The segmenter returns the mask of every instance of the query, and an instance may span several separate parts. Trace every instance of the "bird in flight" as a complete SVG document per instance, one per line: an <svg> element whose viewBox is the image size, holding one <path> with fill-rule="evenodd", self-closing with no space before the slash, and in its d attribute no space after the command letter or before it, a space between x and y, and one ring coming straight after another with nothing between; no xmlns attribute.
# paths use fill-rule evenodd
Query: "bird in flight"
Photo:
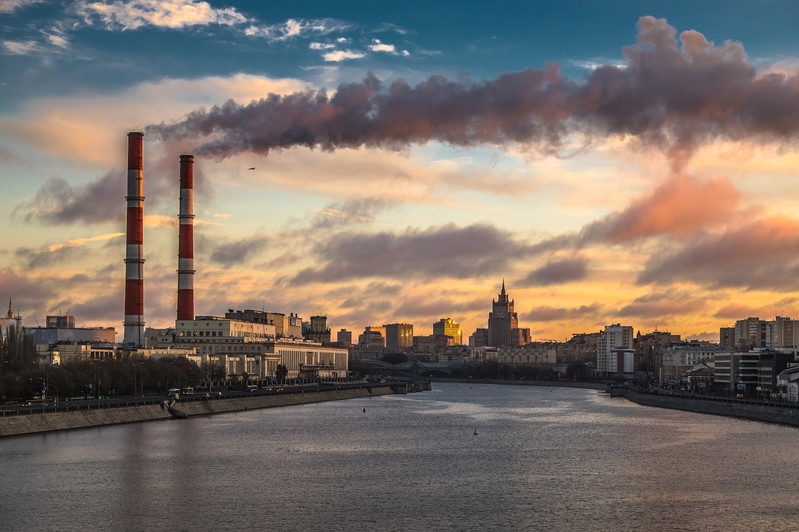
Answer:
<svg viewBox="0 0 799 532"><path fill-rule="evenodd" d="M255 167L251 167L249 168L247 169L249 170L255 170Z"/></svg>

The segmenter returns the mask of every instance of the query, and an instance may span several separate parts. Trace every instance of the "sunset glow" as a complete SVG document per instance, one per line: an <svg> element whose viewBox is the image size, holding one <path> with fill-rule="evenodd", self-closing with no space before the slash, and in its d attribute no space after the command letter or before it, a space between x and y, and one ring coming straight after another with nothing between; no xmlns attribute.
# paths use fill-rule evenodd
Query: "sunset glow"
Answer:
<svg viewBox="0 0 799 532"><path fill-rule="evenodd" d="M768 10L746 1L735 14L722 15L728 3L713 1L694 11L688 2L635 2L624 8L598 8L594 2L573 1L569 14L510 2L503 16L418 3L370 15L350 6L326 7L297 4L267 9L256 3L112 1L57 4L18 1L4 8L0 126L0 176L3 182L0 293L29 324L68 310L81 326L114 326L121 340L124 293L126 133L144 131L144 319L149 327L174 325L177 288L179 155L194 154L194 289L197 315L222 315L228 309L263 309L302 316L326 315L332 331L399 322L413 323L415 334L430 334L433 322L449 317L460 323L465 340L485 319L504 279L523 327L530 327L533 339L559 340L621 322L643 332L658 329L691 338L717 340L719 328L749 316L799 318L799 69L798 4L781 0ZM415 4L426 6L427 19L413 16Z"/></svg>

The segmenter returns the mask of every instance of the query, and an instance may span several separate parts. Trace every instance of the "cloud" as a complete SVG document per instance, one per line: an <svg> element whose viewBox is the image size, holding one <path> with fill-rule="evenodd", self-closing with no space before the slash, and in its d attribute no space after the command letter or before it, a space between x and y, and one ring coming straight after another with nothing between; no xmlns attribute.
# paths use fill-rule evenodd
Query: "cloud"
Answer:
<svg viewBox="0 0 799 532"><path fill-rule="evenodd" d="M15 252L15 257L22 262L25 269L30 271L46 269L51 266L64 263L73 259L79 256L78 250L74 247L71 246L67 247L63 247L52 250L46 248L42 249L34 249L27 247L18 248Z"/></svg>
<svg viewBox="0 0 799 532"><path fill-rule="evenodd" d="M458 306L454 301L449 299L437 298L419 299L406 299L401 302L399 306L392 311L393 316L410 318L417 317L426 317L431 318L435 317L450 316L454 308ZM419 330L416 334L424 334ZM425 330L429 330L426 326Z"/></svg>
<svg viewBox="0 0 799 532"><path fill-rule="evenodd" d="M48 42L55 47L65 49L69 47L69 40L63 33L54 31L53 33L47 33L46 36Z"/></svg>
<svg viewBox="0 0 799 532"><path fill-rule="evenodd" d="M314 50L328 50L335 49L336 45L332 43L327 43L313 42L309 44L309 49Z"/></svg>
<svg viewBox="0 0 799 532"><path fill-rule="evenodd" d="M323 54L323 59L328 62L340 62L348 60L360 59L366 56L366 54L362 52L353 51L349 50L335 50Z"/></svg>
<svg viewBox="0 0 799 532"><path fill-rule="evenodd" d="M93 165L105 169L126 164L124 131L118 135L109 135L108 116L114 116L117 123L126 124L132 129L165 115L182 114L199 105L207 105L224 97L232 97L243 100L252 100L264 92L289 93L302 89L307 84L295 79L273 79L243 74L237 74L230 77L211 76L194 79L169 79L143 83L126 88L118 92L106 92L67 97L36 98L29 100L16 116L0 117L0 128L5 136L23 144L30 145L51 156ZM171 143L167 146L151 142L145 135L145 158L152 160L152 150L164 150L170 153L191 153L189 142ZM149 179L150 163L145 161L145 179Z"/></svg>
<svg viewBox="0 0 799 532"><path fill-rule="evenodd" d="M56 251L60 249L71 247L78 247L93 242L103 241L126 235L124 234L126 233L116 232L114 233L108 233L94 236L68 240L68 241L61 242L47 246L47 251Z"/></svg>
<svg viewBox="0 0 799 532"><path fill-rule="evenodd" d="M256 234L249 237L241 239L237 241L223 243L214 246L210 256L210 260L219 264L226 268L244 264L266 248L269 242L269 238L266 235Z"/></svg>
<svg viewBox="0 0 799 532"><path fill-rule="evenodd" d="M636 298L633 302L621 308L616 314L620 317L657 318L665 318L677 315L694 314L702 314L707 307L707 300L688 296L684 297L679 297L669 293L659 293L657 294L650 294Z"/></svg>
<svg viewBox="0 0 799 532"><path fill-rule="evenodd" d="M799 289L799 259L796 254L799 244L799 222L792 219L775 217L753 221L739 227L729 229L720 234L710 234L687 243L672 253L661 252L654 255L649 259L638 278L638 283L659 284L678 282L689 282L712 288L732 288L790 290Z"/></svg>
<svg viewBox="0 0 799 532"><path fill-rule="evenodd" d="M410 56L410 52L407 50L397 50L396 46L392 44L387 44L382 42L378 39L373 39L371 43L368 47L370 51L378 53L387 53L391 55L400 55L404 57Z"/></svg>
<svg viewBox="0 0 799 532"><path fill-rule="evenodd" d="M369 49L374 52L381 52L393 54L396 53L396 48L394 45L382 43L379 39L373 39L371 44L369 45Z"/></svg>
<svg viewBox="0 0 799 532"><path fill-rule="evenodd" d="M42 3L46 0L2 0L0 3L0 14L9 14L22 9L38 4Z"/></svg>
<svg viewBox="0 0 799 532"><path fill-rule="evenodd" d="M317 36L324 35L339 31L344 31L350 28L350 24L339 20L328 18L323 19L311 19L307 20L289 19L283 23L278 24L264 25L252 24L244 30L245 35L252 37L256 37L265 39L269 41L278 42L304 37L311 35Z"/></svg>
<svg viewBox="0 0 799 532"><path fill-rule="evenodd" d="M246 23L248 19L234 8L215 9L208 2L192 0L119 0L107 2L101 2L81 0L75 4L74 9L78 16L82 17L85 23L92 25L96 21L107 29L135 30L147 26L174 29L180 29L195 26L206 26L212 24L230 26Z"/></svg>
<svg viewBox="0 0 799 532"><path fill-rule="evenodd" d="M564 79L557 66L503 74L482 84L434 76L413 87L401 79L386 85L371 74L360 83L340 84L333 97L320 90L281 96L271 95L243 106L232 101L206 110L197 110L180 122L150 126L149 130L165 138L202 138L197 152L223 158L245 151L267 154L270 150L299 146L329 150L345 147L401 148L434 140L457 146L520 144L546 154L563 153L573 140L633 136L643 145L658 148L668 155L675 170L681 168L697 147L717 139L791 142L799 132L799 74L761 73L749 62L741 44L728 41L718 47L693 30L682 33L678 44L675 30L662 19L643 17L638 21L638 43L624 48L625 67L606 65L594 69L581 83ZM344 59L340 52L331 52L331 59Z"/></svg>
<svg viewBox="0 0 799 532"><path fill-rule="evenodd" d="M43 49L39 43L33 40L19 41L6 40L1 43L6 52L12 55L28 55L33 53L37 53L43 50Z"/></svg>
<svg viewBox="0 0 799 532"><path fill-rule="evenodd" d="M124 174L117 172L112 172L92 182L82 186L74 186L62 178L50 178L39 190L33 198L22 202L13 209L12 216L21 216L26 223L37 222L56 225L61 224L84 223L93 224L119 220L124 216L124 211L121 207L124 195Z"/></svg>
<svg viewBox="0 0 799 532"><path fill-rule="evenodd" d="M575 257L550 261L541 267L531 272L523 279L516 282L523 286L544 286L556 284L561 284L586 279L588 272L588 259L581 257Z"/></svg>
<svg viewBox="0 0 799 532"><path fill-rule="evenodd" d="M367 223L372 221L375 214L386 209L391 203L385 199L378 197L362 197L360 198L352 198L339 202L334 202L329 204L319 211L317 220L313 224L312 229L330 228L347 224L356 223Z"/></svg>
<svg viewBox="0 0 799 532"><path fill-rule="evenodd" d="M577 320L595 319L601 315L603 311L601 304L596 303L589 305L585 305L574 308L569 308L546 306L533 307L529 312L520 316L521 320L535 322L549 322L554 321Z"/></svg>
<svg viewBox="0 0 799 532"><path fill-rule="evenodd" d="M422 280L441 278L465 278L499 273L505 270L510 262L524 254L525 246L516 241L510 233L489 225L479 224L463 227L448 224L440 227L432 227L426 230L408 229L400 233L344 233L333 236L314 251L322 263L321 267L302 270L293 278L292 283L318 282L335 282L350 279L381 277Z"/></svg>
<svg viewBox="0 0 799 532"><path fill-rule="evenodd" d="M712 316L716 318L730 320L732 322L749 317L754 317L763 315L767 315L770 313L763 314L763 308L733 303L724 306L718 309Z"/></svg>
<svg viewBox="0 0 799 532"><path fill-rule="evenodd" d="M0 269L0 292L5 298L12 297L12 306L15 312L21 309L24 323L28 324L32 321L31 317L25 315L25 309L38 308L44 308L42 302L59 291L57 287L58 281L46 278L41 278L31 275L29 271L22 275L9 269Z"/></svg>
<svg viewBox="0 0 799 532"><path fill-rule="evenodd" d="M599 240L621 243L664 234L671 234L675 236L686 236L703 227L726 223L740 203L740 192L725 178L717 178L703 181L686 175L676 175L670 177L655 189L651 194L635 201L622 212L613 214L586 227L582 232L582 238L584 242Z"/></svg>

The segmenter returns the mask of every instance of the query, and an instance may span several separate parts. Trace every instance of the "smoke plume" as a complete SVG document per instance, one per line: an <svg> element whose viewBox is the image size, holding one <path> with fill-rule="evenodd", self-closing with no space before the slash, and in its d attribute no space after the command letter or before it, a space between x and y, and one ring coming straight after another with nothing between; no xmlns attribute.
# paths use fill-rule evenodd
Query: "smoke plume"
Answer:
<svg viewBox="0 0 799 532"><path fill-rule="evenodd" d="M583 141L610 136L631 136L645 144L663 150L677 167L684 163L699 145L718 139L793 142L799 131L799 74L759 71L750 62L741 44L730 40L716 46L697 31L685 31L676 38L676 30L664 20L646 16L638 21L637 43L623 49L625 60L621 66L605 65L595 69L582 81L567 80L556 65L501 74L497 78L479 83L434 76L414 86L401 80L386 84L371 74L359 83L341 84L331 97L325 90L301 92L283 96L273 94L243 106L231 100L210 110L198 109L177 123L148 126L147 133L166 139L199 139L196 153L223 158L242 152L266 154L271 150L301 146L326 150L365 147L400 149L409 145L437 141L459 146L520 144L543 153L556 153L566 148L576 135Z"/></svg>

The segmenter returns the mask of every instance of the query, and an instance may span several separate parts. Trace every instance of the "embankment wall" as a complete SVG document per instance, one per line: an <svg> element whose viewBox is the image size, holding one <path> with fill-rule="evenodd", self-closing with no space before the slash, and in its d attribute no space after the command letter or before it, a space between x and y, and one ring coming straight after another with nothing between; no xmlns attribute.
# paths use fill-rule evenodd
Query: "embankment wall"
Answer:
<svg viewBox="0 0 799 532"><path fill-rule="evenodd" d="M159 404L149 405L99 408L62 412L32 414L0 417L0 437L127 423L171 419L172 417L167 408ZM197 416L303 404L393 394L389 385L376 385L369 387L284 393L273 395L255 395L251 397L180 401L174 403L173 409L191 416Z"/></svg>
<svg viewBox="0 0 799 532"><path fill-rule="evenodd" d="M628 389L623 397L640 405L674 409L706 414L741 418L750 420L794 426L799 428L799 408L765 403L759 403L748 401L734 401L704 400L699 398L650 394Z"/></svg>

